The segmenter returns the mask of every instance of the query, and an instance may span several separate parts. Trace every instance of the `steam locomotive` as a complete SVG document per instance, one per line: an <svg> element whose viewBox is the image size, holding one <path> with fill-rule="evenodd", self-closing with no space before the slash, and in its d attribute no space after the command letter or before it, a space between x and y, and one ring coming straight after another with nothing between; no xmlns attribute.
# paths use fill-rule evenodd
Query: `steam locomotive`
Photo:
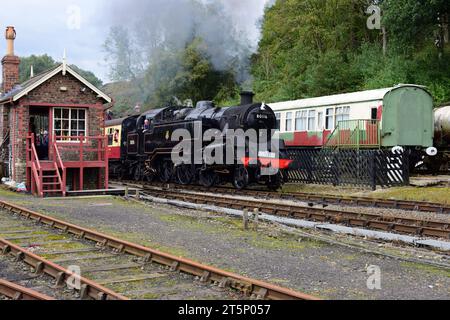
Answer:
<svg viewBox="0 0 450 320"><path fill-rule="evenodd" d="M175 106L152 110L144 114L106 122L106 133L109 139L110 174L126 179L153 181L157 179L165 183L173 181L185 185L196 183L208 187L231 182L237 189L242 189L254 184L262 184L273 190L279 189L285 181L282 172L288 169L292 162L285 151L283 141L274 139L277 122L275 114L269 106L261 103L253 103L253 94L245 91L241 96L241 105L232 107L222 108L216 107L212 102L200 101L195 108Z"/></svg>

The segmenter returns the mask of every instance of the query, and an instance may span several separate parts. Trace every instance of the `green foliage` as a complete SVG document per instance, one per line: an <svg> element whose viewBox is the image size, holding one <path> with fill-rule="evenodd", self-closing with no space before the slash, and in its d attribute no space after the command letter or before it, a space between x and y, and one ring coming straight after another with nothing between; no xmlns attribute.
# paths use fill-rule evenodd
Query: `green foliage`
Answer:
<svg viewBox="0 0 450 320"><path fill-rule="evenodd" d="M69 66L76 72L79 74L89 82L98 88L99 88L103 85L103 81L96 76L93 72L84 70L74 65Z"/></svg>
<svg viewBox="0 0 450 320"><path fill-rule="evenodd" d="M174 53L173 51L165 51L161 52L156 64L151 65L146 74L146 80L153 93L146 101L146 105L151 106L165 105L176 100L182 101L187 100L191 100L195 103L201 100L213 100L224 101L235 95L236 89L236 84L234 74L229 71L222 71L216 70L212 64L207 52L206 44L200 39L196 38L185 48Z"/></svg>
<svg viewBox="0 0 450 320"><path fill-rule="evenodd" d="M59 65L59 62L57 62L51 57L46 54L37 56L35 54L28 57L21 57L20 60L19 70L20 84L30 79L31 70L31 66L33 66L34 75L37 75ZM95 74L89 71L86 71L74 65L69 66L91 83L97 87L99 87L103 84L101 80L95 76Z"/></svg>
<svg viewBox="0 0 450 320"><path fill-rule="evenodd" d="M257 99L268 101L280 101L392 86L401 83L414 83L427 86L433 94L437 104L450 100L450 50L449 45L436 46L435 40L440 37L442 44L445 30L439 27L439 19L448 19L450 2L446 0L394 0L376 1L354 0L279 0L271 7L266 9L262 30L262 36L257 53L252 57L252 71ZM383 55L381 30L369 30L366 26L367 16L365 12L371 1L381 3L383 11L383 25L387 31L387 53Z"/></svg>
<svg viewBox="0 0 450 320"><path fill-rule="evenodd" d="M32 55L28 57L21 57L20 60L19 71L20 83L24 82L30 78L31 66L33 66L34 74L36 75L56 66L57 62L51 57L45 54L40 56Z"/></svg>
<svg viewBox="0 0 450 320"><path fill-rule="evenodd" d="M110 78L115 81L120 81L133 80L137 78L143 68L140 62L139 54L133 43L129 30L122 26L115 26L110 29L110 32L103 46L104 50L107 54L106 61L109 61L110 73Z"/></svg>

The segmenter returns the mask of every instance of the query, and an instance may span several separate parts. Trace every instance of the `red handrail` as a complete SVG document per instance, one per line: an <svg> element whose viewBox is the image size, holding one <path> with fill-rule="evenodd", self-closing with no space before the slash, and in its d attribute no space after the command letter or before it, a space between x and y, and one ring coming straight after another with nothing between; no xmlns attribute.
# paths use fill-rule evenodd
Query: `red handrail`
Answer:
<svg viewBox="0 0 450 320"><path fill-rule="evenodd" d="M66 194L66 179L67 175L65 166L60 155L59 150L56 143L53 143L54 152L54 156L55 158L54 163L56 171L63 195L64 197ZM59 170L60 168L62 171L62 179Z"/></svg>
<svg viewBox="0 0 450 320"><path fill-rule="evenodd" d="M39 195L43 198L43 184L42 169L37 153L34 141L35 141L35 135L33 134L30 136L26 138L31 141L29 142L30 150L27 150L27 155L29 151L30 152L29 157L30 157L31 167L36 183Z"/></svg>
<svg viewBox="0 0 450 320"><path fill-rule="evenodd" d="M106 158L106 152L105 143L104 141L108 138L105 136L55 136L56 145L63 150L73 150L78 149L79 155L79 161L82 162L84 161L84 152L90 152L97 155L97 161L104 161ZM98 141L97 147L92 147L92 142Z"/></svg>

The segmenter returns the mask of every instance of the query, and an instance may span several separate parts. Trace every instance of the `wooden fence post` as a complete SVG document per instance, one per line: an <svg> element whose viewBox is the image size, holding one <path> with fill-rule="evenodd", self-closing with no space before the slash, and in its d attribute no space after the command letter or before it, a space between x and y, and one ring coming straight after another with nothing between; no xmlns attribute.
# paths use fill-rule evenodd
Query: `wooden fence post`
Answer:
<svg viewBox="0 0 450 320"><path fill-rule="evenodd" d="M248 209L244 209L243 214L243 226L244 230L248 230L248 223L249 219L248 214Z"/></svg>
<svg viewBox="0 0 450 320"><path fill-rule="evenodd" d="M254 231L258 231L259 217L259 209L257 208L255 209L254 210Z"/></svg>

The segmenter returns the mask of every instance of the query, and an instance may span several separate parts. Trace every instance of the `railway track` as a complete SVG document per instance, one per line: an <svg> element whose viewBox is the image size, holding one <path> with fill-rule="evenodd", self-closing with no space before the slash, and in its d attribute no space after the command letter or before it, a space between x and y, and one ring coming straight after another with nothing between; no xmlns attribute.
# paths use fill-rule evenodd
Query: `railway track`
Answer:
<svg viewBox="0 0 450 320"><path fill-rule="evenodd" d="M56 219L41 214L0 200L0 236L7 239L0 239L0 249L3 254L11 254L34 268L36 273L44 273L54 277L57 286L63 285L73 273L73 266L77 267L82 274L80 292L80 298L90 298L100 300L150 299L218 299L237 300L256 299L279 300L315 300L316 298L299 292L221 270L125 241Z"/></svg>
<svg viewBox="0 0 450 320"><path fill-rule="evenodd" d="M206 194L178 188L174 191L166 188L161 188L145 186L140 189L149 195L159 198L178 200L197 204L212 205L227 208L242 210L252 210L257 209L261 212L278 216L299 219L330 223L341 224L353 227L360 227L377 230L420 236L436 238L450 239L450 224L441 221L425 220L393 216L387 216L379 214L372 214L338 210L322 209L289 204L277 203L238 198L232 196L222 195L218 195L211 192ZM136 187L135 183L127 185Z"/></svg>
<svg viewBox="0 0 450 320"><path fill-rule="evenodd" d="M0 278L0 300L2 300L1 296L7 297L5 299L16 300L54 300L54 299L46 295L30 289L24 287Z"/></svg>
<svg viewBox="0 0 450 320"><path fill-rule="evenodd" d="M264 199L293 200L308 202L316 204L321 204L370 207L392 209L398 209L410 211L429 212L450 214L450 205L436 203L416 201L385 199L380 199L368 197L362 197L344 196L294 192L289 193L271 192L267 190L239 190L229 187L219 187L207 188L200 186L190 185L182 186L175 184L170 184L170 189L180 189L224 194L244 196L249 196ZM143 184L134 181L114 181L114 183L141 186ZM143 186L166 187L168 184L158 183L148 183Z"/></svg>

